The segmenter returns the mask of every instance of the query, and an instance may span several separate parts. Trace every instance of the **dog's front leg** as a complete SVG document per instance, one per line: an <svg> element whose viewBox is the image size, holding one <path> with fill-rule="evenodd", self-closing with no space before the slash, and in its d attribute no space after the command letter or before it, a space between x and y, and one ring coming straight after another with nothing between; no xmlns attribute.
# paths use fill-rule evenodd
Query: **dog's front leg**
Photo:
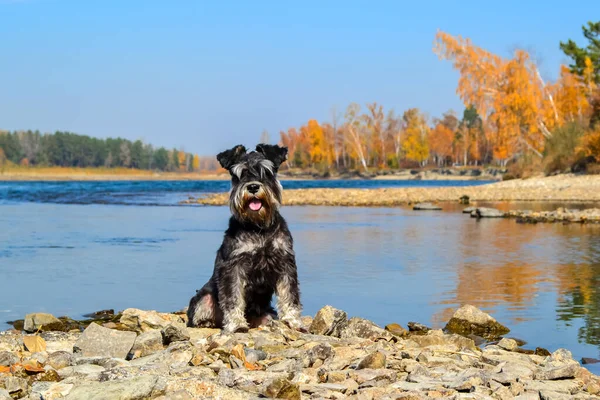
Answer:
<svg viewBox="0 0 600 400"><path fill-rule="evenodd" d="M290 327L304 332L305 330L300 319L302 306L301 307L300 298L299 285L295 268L291 268L287 273L281 276L276 285L277 305L278 313L282 322L286 324Z"/></svg>
<svg viewBox="0 0 600 400"><path fill-rule="evenodd" d="M226 333L240 332L244 332L248 331L248 324L245 317L246 301L245 297L246 281L243 268L237 263L232 263L223 267L227 268L225 273L220 274L219 284L220 302L221 309L223 313L223 328Z"/></svg>

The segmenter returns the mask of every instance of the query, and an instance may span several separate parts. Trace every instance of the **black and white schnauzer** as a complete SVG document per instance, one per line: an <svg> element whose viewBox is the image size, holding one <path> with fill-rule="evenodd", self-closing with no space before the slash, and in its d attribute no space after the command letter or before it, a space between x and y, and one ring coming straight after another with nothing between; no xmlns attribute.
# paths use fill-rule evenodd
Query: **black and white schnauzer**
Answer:
<svg viewBox="0 0 600 400"><path fill-rule="evenodd" d="M293 241L285 220L279 213L281 202L282 188L277 178L278 167L287 159L287 148L274 145L258 144L255 151L247 153L245 147L240 145L218 154L217 158L223 168L230 172L232 186L229 202L232 215L222 243L217 253L212 276L190 301L187 313L189 327L213 327L222 328L227 332L242 332L266 323L277 317L293 329L304 330L300 321L301 309L300 295ZM277 313L271 305L273 294L277 296Z"/></svg>

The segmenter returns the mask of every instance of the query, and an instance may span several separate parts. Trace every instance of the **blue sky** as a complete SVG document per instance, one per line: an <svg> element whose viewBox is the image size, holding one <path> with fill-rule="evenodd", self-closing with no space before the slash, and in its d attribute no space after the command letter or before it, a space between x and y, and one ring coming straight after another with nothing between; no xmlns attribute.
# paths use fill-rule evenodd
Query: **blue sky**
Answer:
<svg viewBox="0 0 600 400"><path fill-rule="evenodd" d="M66 130L99 137L118 136L209 155L238 143L254 146L265 128L276 141L280 130L304 124L308 119L329 120L332 106L343 112L349 103L377 102L400 113L409 107L418 107L434 117L451 108L462 111L462 105L455 92L458 75L448 62L438 60L431 50L437 29L471 38L476 44L507 57L515 46L536 50L545 77L555 79L560 63L568 61L559 50L559 41L572 38L582 45L581 24L600 15L599 0L569 2L512 0L497 2L471 1L238 1L125 0L0 0L0 129Z"/></svg>

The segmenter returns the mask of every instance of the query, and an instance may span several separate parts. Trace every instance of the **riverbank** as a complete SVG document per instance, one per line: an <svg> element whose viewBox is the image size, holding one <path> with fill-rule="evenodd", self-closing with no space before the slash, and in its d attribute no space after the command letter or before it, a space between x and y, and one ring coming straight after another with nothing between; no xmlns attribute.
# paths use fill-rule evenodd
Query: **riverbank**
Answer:
<svg viewBox="0 0 600 400"><path fill-rule="evenodd" d="M566 349L523 348L520 341L505 337L509 330L489 315L467 304L457 310L443 330L432 330L418 323L408 323L408 330L395 323L382 328L369 321L357 317L349 318L344 311L326 305L314 317L306 316L302 319L310 334L290 329L278 321L248 332L228 335L217 329L185 327L186 313L166 313L129 309L118 315L106 311L94 316L95 320L80 329L48 314L30 314L25 317L23 329L0 332L0 399L151 399L168 399L225 398L229 400L266 398L301 399L317 398L328 399L425 399L438 398L469 399L591 399L600 398L600 378L579 364Z"/></svg>
<svg viewBox="0 0 600 400"><path fill-rule="evenodd" d="M52 167L26 167L12 166L0 169L0 181L109 181L132 180L182 180L230 180L229 174L225 171L211 173L205 172L161 172L121 168L74 168ZM488 181L501 180L503 171L497 169L459 168L443 168L441 169L407 170L372 172L367 174L359 171L341 173L321 174L309 171L282 169L279 175L279 180L313 180L317 179L346 180L370 179L379 180L455 180L459 181L476 180L484 180Z"/></svg>
<svg viewBox="0 0 600 400"><path fill-rule="evenodd" d="M471 202L523 201L582 202L600 202L600 175L580 175L567 174L549 177L514 180L469 187L397 188L371 189L297 189L284 191L283 205L353 206L366 206L381 207L398 206L423 202L458 202L462 196L467 196ZM228 196L225 192L194 199L184 200L182 204L226 205Z"/></svg>

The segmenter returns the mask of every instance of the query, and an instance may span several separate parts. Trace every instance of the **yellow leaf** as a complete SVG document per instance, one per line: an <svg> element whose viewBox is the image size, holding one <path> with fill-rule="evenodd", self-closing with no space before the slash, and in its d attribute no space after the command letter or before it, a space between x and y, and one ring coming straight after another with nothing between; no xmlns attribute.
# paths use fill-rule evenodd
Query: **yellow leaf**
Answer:
<svg viewBox="0 0 600 400"><path fill-rule="evenodd" d="M32 353L41 352L46 350L46 344L45 340L41 337L36 335L31 335L33 336L25 336L23 339L24 344L28 351Z"/></svg>
<svg viewBox="0 0 600 400"><path fill-rule="evenodd" d="M10 373L10 367L4 366L0 366L0 373Z"/></svg>

